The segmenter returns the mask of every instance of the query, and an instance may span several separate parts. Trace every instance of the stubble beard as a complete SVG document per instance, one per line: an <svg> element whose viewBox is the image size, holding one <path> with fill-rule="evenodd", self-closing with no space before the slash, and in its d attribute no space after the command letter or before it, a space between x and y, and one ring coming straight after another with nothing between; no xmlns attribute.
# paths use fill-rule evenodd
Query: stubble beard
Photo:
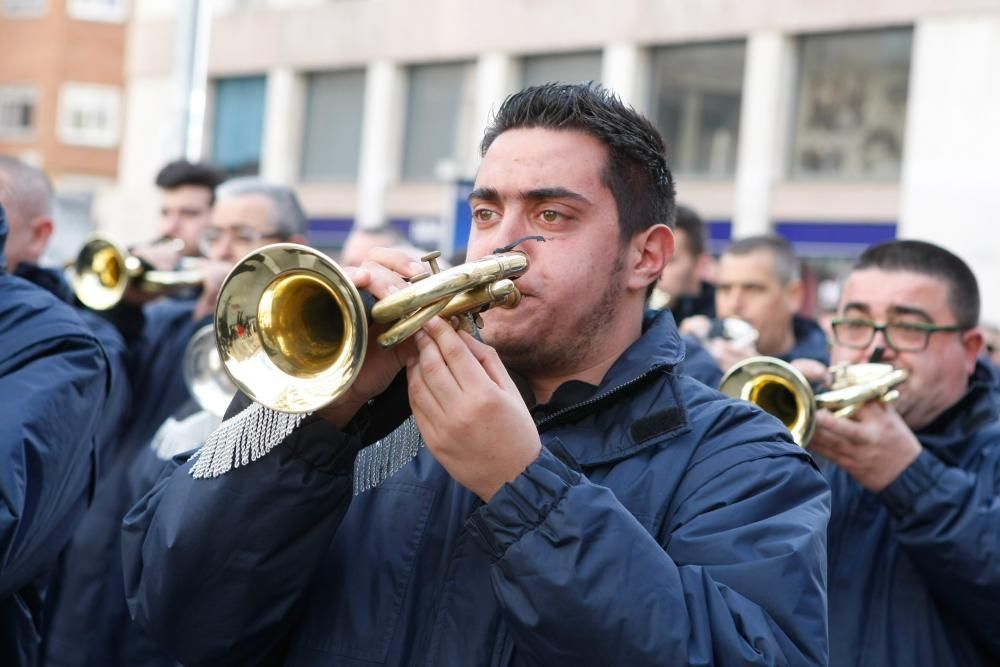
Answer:
<svg viewBox="0 0 1000 667"><path fill-rule="evenodd" d="M575 323L553 323L552 327L535 329L530 337L519 337L509 336L503 331L484 329L484 340L494 347L505 366L529 378L565 375L587 365L595 348L602 344L610 333L611 325L617 314L624 288L621 278L624 268L623 257L617 256L602 293L593 308L587 312Z"/></svg>

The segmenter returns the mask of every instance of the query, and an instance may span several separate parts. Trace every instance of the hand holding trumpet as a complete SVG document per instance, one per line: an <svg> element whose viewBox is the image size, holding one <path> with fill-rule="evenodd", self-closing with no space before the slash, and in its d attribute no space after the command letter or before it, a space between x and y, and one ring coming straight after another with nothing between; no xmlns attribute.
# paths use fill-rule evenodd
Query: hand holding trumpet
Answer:
<svg viewBox="0 0 1000 667"><path fill-rule="evenodd" d="M871 401L859 407L851 419L838 418L827 410L818 410L815 420L815 431L809 446L811 451L819 454L842 468L863 487L874 493L881 492L899 476L921 453L922 446L890 402ZM809 380L827 380L827 369L817 361L794 360L793 365Z"/></svg>

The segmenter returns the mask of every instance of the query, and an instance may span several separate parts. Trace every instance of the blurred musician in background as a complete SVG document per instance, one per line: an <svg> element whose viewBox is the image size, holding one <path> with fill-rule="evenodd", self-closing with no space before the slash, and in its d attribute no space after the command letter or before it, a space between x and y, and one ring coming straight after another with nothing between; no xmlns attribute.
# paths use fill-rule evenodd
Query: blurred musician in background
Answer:
<svg viewBox="0 0 1000 667"><path fill-rule="evenodd" d="M7 211L8 235L5 252L9 272L47 290L62 302L75 306L74 294L62 271L41 267L38 262L45 252L54 232L56 223L54 214L55 198L51 182L43 171L11 156L0 155L0 202ZM84 308L76 308L76 312L104 347L110 365L113 380L108 398L101 408L98 446L95 455L98 476L103 475L111 460L126 417L130 410L131 390L128 369L128 351L124 340L116 328L96 313Z"/></svg>
<svg viewBox="0 0 1000 667"><path fill-rule="evenodd" d="M767 235L744 238L733 242L721 255L718 266L716 286L716 309L717 325L730 317L744 321L756 331L756 336L733 340L724 335L713 336L713 322L704 317L689 317L681 328L682 332L706 340L706 346L724 372L743 359L759 355L776 357L786 361L802 358L814 359L826 364L829 358L826 336L817 323L798 314L802 302L803 290L799 263L789 243L780 236Z"/></svg>
<svg viewBox="0 0 1000 667"><path fill-rule="evenodd" d="M131 622L125 602L121 558L120 525L124 512L152 486L169 456L195 448L219 420L201 408L192 398L181 371L190 336L211 321L219 288L227 272L245 255L261 246L282 241L304 243L308 220L295 194L290 189L250 177L229 180L218 188L210 222L202 231L197 244L205 259L203 265L204 283L196 299L167 299L145 306L145 313L170 307L177 317L167 329L145 332L139 341L142 381L157 381L159 396L148 394L137 408L143 420L128 431L124 452L115 469L113 483L97 498L69 562L75 569L67 585L74 592L59 609L46 657L49 667L100 665L110 667L147 667L175 665Z"/></svg>
<svg viewBox="0 0 1000 667"><path fill-rule="evenodd" d="M707 240L704 222L694 209L678 204L674 230L675 244L675 254L667 264L650 299L650 308L669 308L678 326L688 317L700 315L711 319L715 318L715 286L704 279L712 259L707 250Z"/></svg>
<svg viewBox="0 0 1000 667"><path fill-rule="evenodd" d="M8 231L4 205L0 204L0 472L0 589L0 665L39 665L42 637L48 623L46 609L52 590L52 575L59 557L77 525L94 490L93 483L103 426L102 410L114 410L108 395L120 379L112 378L110 361L97 337L72 309L49 291L7 273L4 246ZM17 209L22 201L10 195L11 174L23 165L4 159L0 197ZM29 176L39 187L40 199L45 200L45 181L32 171ZM34 254L22 255L18 262L30 261Z"/></svg>
<svg viewBox="0 0 1000 667"><path fill-rule="evenodd" d="M208 163L194 163L181 159L168 163L156 174L155 183L159 190L160 204L158 224L159 240L155 243L137 245L131 251L160 269L176 268L181 257L199 257L201 253L200 242L203 232L209 225L217 187L225 180L225 174Z"/></svg>
<svg viewBox="0 0 1000 667"><path fill-rule="evenodd" d="M979 356L984 341L978 321L980 302L976 278L964 261L940 247L920 241L894 241L867 249L857 262L844 285L834 329L833 362L859 363L875 357L909 372L897 402L887 405L875 400L860 409L854 420L839 419L821 410L810 449L821 457L821 468L831 484L833 503L829 532L830 664L838 667L858 665L964 666L1000 664L1000 416L991 373ZM814 379L823 373L814 363L795 362Z"/></svg>

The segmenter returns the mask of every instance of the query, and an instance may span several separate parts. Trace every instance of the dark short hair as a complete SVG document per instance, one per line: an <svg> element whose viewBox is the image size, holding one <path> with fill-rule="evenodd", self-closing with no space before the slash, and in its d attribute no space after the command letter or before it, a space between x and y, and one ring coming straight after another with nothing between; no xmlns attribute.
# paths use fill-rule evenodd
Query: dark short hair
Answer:
<svg viewBox="0 0 1000 667"><path fill-rule="evenodd" d="M959 326L966 328L976 327L980 316L980 295L977 281L970 267L956 255L936 245L927 242L912 240L894 240L870 247L861 254L852 271L874 268L885 271L905 271L922 274L944 281L948 286L948 305Z"/></svg>
<svg viewBox="0 0 1000 667"><path fill-rule="evenodd" d="M723 251L722 255L743 256L762 251L766 251L771 255L774 274L780 283L784 285L801 279L801 267L792 246L784 237L772 234L747 237L734 241Z"/></svg>
<svg viewBox="0 0 1000 667"><path fill-rule="evenodd" d="M707 244L704 222L695 210L683 205L677 205L676 209L675 224L675 229L685 232L687 240L687 245L692 255L697 257L705 253Z"/></svg>
<svg viewBox="0 0 1000 667"><path fill-rule="evenodd" d="M207 188L211 193L211 204L215 202L215 190L226 178L225 174L208 163L194 163L181 159L166 164L158 173L155 180L155 185L162 189L169 190L185 186L197 186Z"/></svg>
<svg viewBox="0 0 1000 667"><path fill-rule="evenodd" d="M666 162L665 145L659 132L651 122L600 85L591 82L579 84L550 83L527 88L508 97L496 113L482 140L480 154L485 155L495 139L507 130L534 128L581 131L597 139L608 149L608 157L601 179L612 193L616 202L621 237L628 240L637 233L656 224L672 226L675 212L674 183Z"/></svg>

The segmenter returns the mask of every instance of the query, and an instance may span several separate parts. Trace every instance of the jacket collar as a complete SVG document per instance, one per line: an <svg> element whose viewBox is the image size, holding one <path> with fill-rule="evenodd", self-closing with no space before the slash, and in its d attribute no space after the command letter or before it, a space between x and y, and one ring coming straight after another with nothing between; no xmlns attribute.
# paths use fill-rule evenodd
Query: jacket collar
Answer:
<svg viewBox="0 0 1000 667"><path fill-rule="evenodd" d="M537 422L542 430L553 425L575 420L600 405L627 395L632 387L642 384L645 379L658 375L680 364L684 360L685 348L669 311L647 311L644 317L642 335L614 362L590 398L552 413ZM526 383L520 385L523 394Z"/></svg>
<svg viewBox="0 0 1000 667"><path fill-rule="evenodd" d="M930 424L915 434L920 442L937 456L950 465L961 465L980 447L976 442L978 434L989 423L996 422L1000 416L998 391L996 374L988 366L986 362L978 361L975 371L970 377L968 390L962 398L940 415Z"/></svg>
<svg viewBox="0 0 1000 667"><path fill-rule="evenodd" d="M75 299L74 292L61 272L51 269L43 268L35 264L20 262L15 270L14 274L48 291L65 303L73 304Z"/></svg>
<svg viewBox="0 0 1000 667"><path fill-rule="evenodd" d="M786 354L781 356L782 360L789 361L801 358L813 359L829 365L829 351L827 338L823 330L815 321L795 314L792 325L795 341L792 349Z"/></svg>

